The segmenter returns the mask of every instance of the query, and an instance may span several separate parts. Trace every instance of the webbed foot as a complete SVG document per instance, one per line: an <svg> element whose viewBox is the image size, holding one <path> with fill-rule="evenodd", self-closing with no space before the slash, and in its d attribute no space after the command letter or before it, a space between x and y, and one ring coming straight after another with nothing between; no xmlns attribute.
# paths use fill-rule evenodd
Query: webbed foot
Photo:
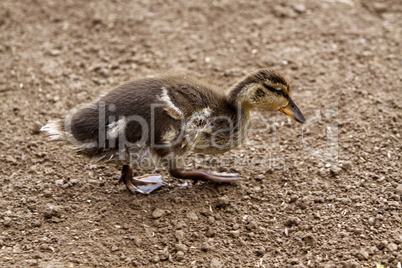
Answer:
<svg viewBox="0 0 402 268"><path fill-rule="evenodd" d="M166 185L162 180L162 176L157 174L146 175L137 177L133 177L133 170L127 165L123 165L122 172L120 179L120 181L124 183L129 191L133 194L137 192L144 194L149 194L154 191Z"/></svg>
<svg viewBox="0 0 402 268"><path fill-rule="evenodd" d="M202 170L190 170L176 169L172 169L168 172L174 177L184 179L205 180L211 180L217 182L231 182L241 180L237 173L220 173Z"/></svg>

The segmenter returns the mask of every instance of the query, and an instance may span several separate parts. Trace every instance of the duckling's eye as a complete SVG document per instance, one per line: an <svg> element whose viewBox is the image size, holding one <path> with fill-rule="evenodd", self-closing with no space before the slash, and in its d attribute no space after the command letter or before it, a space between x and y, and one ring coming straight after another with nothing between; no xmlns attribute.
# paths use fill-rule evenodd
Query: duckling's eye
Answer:
<svg viewBox="0 0 402 268"><path fill-rule="evenodd" d="M269 85L265 84L263 85L269 90L276 93L283 95L283 93L284 93L282 88L275 88Z"/></svg>

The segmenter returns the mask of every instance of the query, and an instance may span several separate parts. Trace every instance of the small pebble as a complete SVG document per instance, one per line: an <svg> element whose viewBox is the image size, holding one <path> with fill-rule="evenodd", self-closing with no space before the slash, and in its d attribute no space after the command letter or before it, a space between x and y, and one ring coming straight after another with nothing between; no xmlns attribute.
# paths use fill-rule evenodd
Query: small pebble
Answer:
<svg viewBox="0 0 402 268"><path fill-rule="evenodd" d="M192 211L188 211L190 212L187 212L186 217L191 220L196 221L198 220L198 217L196 213Z"/></svg>
<svg viewBox="0 0 402 268"><path fill-rule="evenodd" d="M160 257L157 255L156 255L152 257L151 262L156 263L158 263L160 261Z"/></svg>
<svg viewBox="0 0 402 268"><path fill-rule="evenodd" d="M216 203L216 207L223 207L228 206L230 202L229 201L227 197L225 196L221 196L223 197L219 197Z"/></svg>
<svg viewBox="0 0 402 268"><path fill-rule="evenodd" d="M355 255L356 258L361 261L368 260L369 256L369 253L366 251L362 249L363 250L358 251Z"/></svg>
<svg viewBox="0 0 402 268"><path fill-rule="evenodd" d="M238 230L233 230L235 231L230 231L229 234L230 237L237 238L240 236L240 231Z"/></svg>
<svg viewBox="0 0 402 268"><path fill-rule="evenodd" d="M400 184L396 187L395 192L395 194L402 195L402 184Z"/></svg>
<svg viewBox="0 0 402 268"><path fill-rule="evenodd" d="M285 222L285 226L289 227L294 226L296 226L300 224L301 222L300 218L296 217L289 217L287 221Z"/></svg>
<svg viewBox="0 0 402 268"><path fill-rule="evenodd" d="M178 261L182 261L184 258L184 254L185 256L184 252L180 251L178 251L176 255L176 260Z"/></svg>
<svg viewBox="0 0 402 268"><path fill-rule="evenodd" d="M291 265L295 265L299 263L299 260L297 258L293 258L289 260L289 262Z"/></svg>
<svg viewBox="0 0 402 268"><path fill-rule="evenodd" d="M397 251L398 249L398 245L397 245L394 243L389 243L387 246L388 250L389 248L389 251L393 252L391 251Z"/></svg>
<svg viewBox="0 0 402 268"><path fill-rule="evenodd" d="M330 169L330 171L331 175L335 177L339 175L341 171L341 168L340 168L336 166L332 166Z"/></svg>
<svg viewBox="0 0 402 268"><path fill-rule="evenodd" d="M346 161L342 163L342 169L347 170L349 170L351 168L352 164L352 162L350 161Z"/></svg>
<svg viewBox="0 0 402 268"><path fill-rule="evenodd" d="M188 247L180 242L180 243L175 245L176 250L179 252L179 251L186 252L187 252L188 248Z"/></svg>
<svg viewBox="0 0 402 268"><path fill-rule="evenodd" d="M61 51L57 49L54 49L50 50L49 54L52 56L56 56L60 55Z"/></svg>
<svg viewBox="0 0 402 268"><path fill-rule="evenodd" d="M382 250L387 246L388 242L384 240L385 241L382 241L377 244L377 248L381 250Z"/></svg>
<svg viewBox="0 0 402 268"><path fill-rule="evenodd" d="M152 216L155 219L165 216L163 215L166 215L166 211L162 209L158 208L157 208L153 211Z"/></svg>
<svg viewBox="0 0 402 268"><path fill-rule="evenodd" d="M373 2L373 7L375 12L380 13L386 12L388 10L388 6L387 3L385 3L375 2L374 4Z"/></svg>
<svg viewBox="0 0 402 268"><path fill-rule="evenodd" d="M253 230L257 229L257 224L253 221L252 221L248 223L247 228L249 230Z"/></svg>
<svg viewBox="0 0 402 268"><path fill-rule="evenodd" d="M169 252L167 251L165 251L161 253L160 256L160 260L164 261L169 259Z"/></svg>
<svg viewBox="0 0 402 268"><path fill-rule="evenodd" d="M204 243L201 245L201 249L204 253L205 252L212 250L213 248L210 244L206 243Z"/></svg>
<svg viewBox="0 0 402 268"><path fill-rule="evenodd" d="M304 13L307 9L305 5L301 3L297 3L299 4L294 4L293 7L294 10L299 13Z"/></svg>
<svg viewBox="0 0 402 268"><path fill-rule="evenodd" d="M6 155L5 160L7 160L5 161L14 165L17 165L18 163L18 162L14 157L10 155Z"/></svg>
<svg viewBox="0 0 402 268"><path fill-rule="evenodd" d="M36 135L40 133L40 128L41 130L42 124L40 122L36 121L33 124L32 128L31 132L32 130L32 134Z"/></svg>
<svg viewBox="0 0 402 268"><path fill-rule="evenodd" d="M32 259L28 259L30 260L26 260L27 265L32 266L37 266L38 264L38 260Z"/></svg>
<svg viewBox="0 0 402 268"><path fill-rule="evenodd" d="M11 218L7 217L4 217L3 223L4 227L10 227L11 226L11 222L12 222Z"/></svg>
<svg viewBox="0 0 402 268"><path fill-rule="evenodd" d="M302 239L307 246L314 247L316 245L316 241L315 237L311 234L307 234L309 235L304 236Z"/></svg>
<svg viewBox="0 0 402 268"><path fill-rule="evenodd" d="M179 241L183 241L185 239L185 235L183 230L177 230L175 235L178 240Z"/></svg>
<svg viewBox="0 0 402 268"><path fill-rule="evenodd" d="M178 221L176 225L176 227L178 230L186 228L188 226L182 221Z"/></svg>
<svg viewBox="0 0 402 268"><path fill-rule="evenodd" d="M212 268L219 268L223 267L223 265L221 261L217 258L213 258L211 261L210 266Z"/></svg>
<svg viewBox="0 0 402 268"><path fill-rule="evenodd" d="M43 213L45 218L49 219L55 216L60 216L61 207L49 204L44 208L44 212Z"/></svg>
<svg viewBox="0 0 402 268"><path fill-rule="evenodd" d="M212 225L213 224L216 222L214 217L210 216L209 216L207 220L208 220L208 223Z"/></svg>

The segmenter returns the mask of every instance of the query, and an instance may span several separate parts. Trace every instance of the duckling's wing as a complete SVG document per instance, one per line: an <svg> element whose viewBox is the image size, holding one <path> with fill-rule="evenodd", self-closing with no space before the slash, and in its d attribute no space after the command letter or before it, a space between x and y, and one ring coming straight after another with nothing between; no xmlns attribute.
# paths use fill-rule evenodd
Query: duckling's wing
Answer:
<svg viewBox="0 0 402 268"><path fill-rule="evenodd" d="M224 94L222 90L214 85L208 83L204 81L200 80L193 76L184 76L180 77L168 78L163 81L162 91L160 99L165 103L169 114L174 117L180 117L189 118L196 112L198 112L206 108L214 109L216 107L220 107L225 100Z"/></svg>

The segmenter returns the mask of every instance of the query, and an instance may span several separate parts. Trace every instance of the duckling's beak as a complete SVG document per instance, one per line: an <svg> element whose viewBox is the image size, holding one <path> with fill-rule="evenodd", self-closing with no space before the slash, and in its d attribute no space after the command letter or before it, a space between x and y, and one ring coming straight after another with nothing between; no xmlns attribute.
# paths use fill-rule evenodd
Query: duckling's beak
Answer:
<svg viewBox="0 0 402 268"><path fill-rule="evenodd" d="M289 116L293 119L298 122L303 123L306 121L305 118L294 102L289 97L289 102L287 106L279 109L279 111Z"/></svg>

